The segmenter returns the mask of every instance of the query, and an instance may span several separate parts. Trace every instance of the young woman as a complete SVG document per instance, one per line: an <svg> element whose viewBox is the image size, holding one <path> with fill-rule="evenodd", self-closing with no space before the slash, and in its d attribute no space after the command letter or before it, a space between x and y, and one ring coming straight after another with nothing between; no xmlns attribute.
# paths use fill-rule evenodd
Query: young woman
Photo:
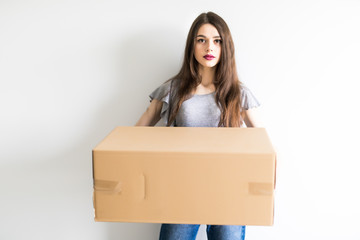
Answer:
<svg viewBox="0 0 360 240"><path fill-rule="evenodd" d="M151 103L136 125L141 126L153 126L162 118L167 126L192 127L241 127L245 121L246 127L259 127L255 110L260 104L245 85L240 82L237 75L234 52L234 46L229 28L223 19L214 13L208 12L198 16L193 23L188 34L182 68L178 74L163 84L150 94ZM160 240L195 240L200 225L184 224L163 224L160 233ZM207 225L208 240L243 240L245 236L245 226L215 225Z"/></svg>

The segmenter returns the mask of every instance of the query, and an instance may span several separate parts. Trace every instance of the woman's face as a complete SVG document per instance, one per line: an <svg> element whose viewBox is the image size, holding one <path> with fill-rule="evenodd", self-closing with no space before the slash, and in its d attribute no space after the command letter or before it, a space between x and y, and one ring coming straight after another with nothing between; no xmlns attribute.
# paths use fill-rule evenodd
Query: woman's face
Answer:
<svg viewBox="0 0 360 240"><path fill-rule="evenodd" d="M217 30L213 25L209 24L203 24L199 29L195 41L195 50L194 52L195 58L201 67L206 68L211 68L217 65L220 59L221 53L221 39L220 35Z"/></svg>

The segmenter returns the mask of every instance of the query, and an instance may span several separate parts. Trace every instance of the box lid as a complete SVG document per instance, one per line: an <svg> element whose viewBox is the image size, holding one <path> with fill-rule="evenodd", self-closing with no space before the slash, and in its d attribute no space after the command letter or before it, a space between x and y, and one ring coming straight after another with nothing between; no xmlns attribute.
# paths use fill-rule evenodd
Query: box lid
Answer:
<svg viewBox="0 0 360 240"><path fill-rule="evenodd" d="M164 152L178 152L199 153L203 152L212 153L237 153L268 154L275 153L265 129L263 128L209 128L165 127L117 127L98 145L94 149L94 151L109 151ZM186 138L186 144L183 143Z"/></svg>

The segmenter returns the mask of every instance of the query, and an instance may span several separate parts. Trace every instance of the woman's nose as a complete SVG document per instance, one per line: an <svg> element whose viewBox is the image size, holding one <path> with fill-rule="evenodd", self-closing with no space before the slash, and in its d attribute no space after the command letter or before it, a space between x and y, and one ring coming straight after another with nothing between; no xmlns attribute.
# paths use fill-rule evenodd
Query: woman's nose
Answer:
<svg viewBox="0 0 360 240"><path fill-rule="evenodd" d="M213 50L213 45L209 42L206 47L206 51L208 52L212 52Z"/></svg>

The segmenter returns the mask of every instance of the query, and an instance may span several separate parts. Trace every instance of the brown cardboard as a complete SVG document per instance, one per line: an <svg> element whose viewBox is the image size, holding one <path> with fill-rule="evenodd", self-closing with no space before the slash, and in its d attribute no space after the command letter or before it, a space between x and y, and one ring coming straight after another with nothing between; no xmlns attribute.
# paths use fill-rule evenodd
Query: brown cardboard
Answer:
<svg viewBox="0 0 360 240"><path fill-rule="evenodd" d="M275 169L275 152L264 128L192 128L170 127L116 127L93 151L94 203L96 221L171 223L245 225L273 225L273 218Z"/></svg>

